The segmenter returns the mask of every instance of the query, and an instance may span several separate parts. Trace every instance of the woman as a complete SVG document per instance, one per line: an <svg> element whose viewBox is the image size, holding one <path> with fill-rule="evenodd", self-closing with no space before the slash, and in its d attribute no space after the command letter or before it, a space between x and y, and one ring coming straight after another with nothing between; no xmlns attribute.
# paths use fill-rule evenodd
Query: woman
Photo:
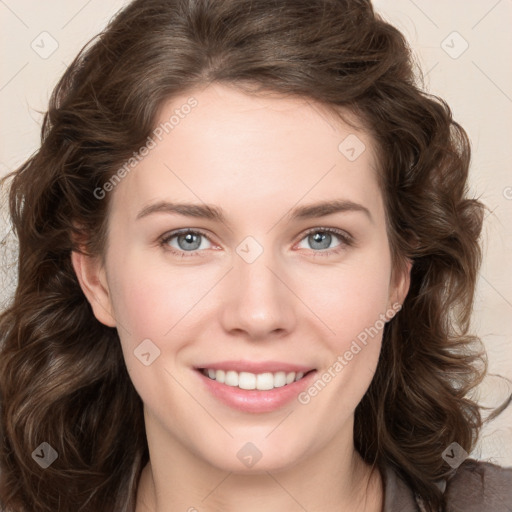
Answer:
<svg viewBox="0 0 512 512"><path fill-rule="evenodd" d="M320 510L383 511L408 510L509 510L511 470L467 459L482 423L478 406L467 395L483 378L485 360L468 328L481 252L479 242L484 206L466 195L470 151L467 137L442 100L425 94L415 85L407 43L398 31L375 15L369 1L186 1L136 0L120 12L98 39L77 57L56 87L44 122L41 149L12 176L10 203L12 221L19 240L19 279L14 301L1 317L0 393L2 402L0 502L6 512L30 511Z"/></svg>

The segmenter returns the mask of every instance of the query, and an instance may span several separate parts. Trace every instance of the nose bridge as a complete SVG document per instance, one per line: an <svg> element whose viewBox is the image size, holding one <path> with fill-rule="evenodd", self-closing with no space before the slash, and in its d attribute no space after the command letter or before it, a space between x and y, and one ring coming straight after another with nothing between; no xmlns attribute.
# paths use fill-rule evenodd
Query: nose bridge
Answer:
<svg viewBox="0 0 512 512"><path fill-rule="evenodd" d="M236 247L229 285L230 289L229 298L225 304L223 317L226 330L244 330L249 337L260 338L269 337L272 333L292 330L295 320L295 315L293 301L293 295L284 283L286 279L282 265L271 247L265 247L253 237L247 237Z"/></svg>

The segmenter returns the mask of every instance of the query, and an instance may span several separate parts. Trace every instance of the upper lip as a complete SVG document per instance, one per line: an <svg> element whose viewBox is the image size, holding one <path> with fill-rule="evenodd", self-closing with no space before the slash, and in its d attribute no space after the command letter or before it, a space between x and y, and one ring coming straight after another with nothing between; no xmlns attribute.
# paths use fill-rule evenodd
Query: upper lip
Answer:
<svg viewBox="0 0 512 512"><path fill-rule="evenodd" d="M314 369L314 367L277 361L261 361L261 362L241 360L229 360L231 361L226 361L211 363L206 363L196 366L196 369L203 369L224 370L240 372L247 372L256 374L268 372L275 373L280 371L289 372L301 372L305 373Z"/></svg>

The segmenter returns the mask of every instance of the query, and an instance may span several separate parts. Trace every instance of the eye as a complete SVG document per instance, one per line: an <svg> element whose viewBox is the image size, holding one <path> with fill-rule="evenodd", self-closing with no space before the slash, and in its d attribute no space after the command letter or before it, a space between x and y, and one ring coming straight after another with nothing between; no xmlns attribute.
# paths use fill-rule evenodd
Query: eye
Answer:
<svg viewBox="0 0 512 512"><path fill-rule="evenodd" d="M181 230L172 232L165 235L160 239L160 245L174 254L183 257L197 256L196 251L201 252L200 250L211 248L202 243L209 240L208 236L202 231L187 229L183 229Z"/></svg>
<svg viewBox="0 0 512 512"><path fill-rule="evenodd" d="M313 228L307 232L305 237L301 241L306 241L314 251L315 255L322 255L322 256L339 253L347 247L353 245L353 239L351 235L341 230L334 228ZM336 238L341 241L334 249L330 249L332 241Z"/></svg>
<svg viewBox="0 0 512 512"><path fill-rule="evenodd" d="M194 230L186 228L165 234L159 239L159 245L173 254L182 257L202 256L201 254L206 249L210 248L211 242L207 234L199 230ZM353 238L347 233L341 230L334 228L312 228L302 237L301 242L305 240L311 247L315 256L320 255L325 256L339 253L349 246L353 245ZM329 249L334 239L341 240L333 249Z"/></svg>

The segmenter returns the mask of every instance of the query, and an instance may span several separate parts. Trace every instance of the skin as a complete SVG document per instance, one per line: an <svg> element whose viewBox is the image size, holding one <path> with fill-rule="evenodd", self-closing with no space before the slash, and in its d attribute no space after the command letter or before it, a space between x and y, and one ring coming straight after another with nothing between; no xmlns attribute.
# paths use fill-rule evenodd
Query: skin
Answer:
<svg viewBox="0 0 512 512"><path fill-rule="evenodd" d="M202 387L194 364L236 359L283 361L311 366L322 375L366 328L371 326L395 304L402 304L409 288L409 269L401 275L393 274L381 192L378 186L374 144L369 135L335 119L310 99L248 95L225 85L217 84L174 98L162 107L159 123L166 120L193 95L199 103L110 193L109 234L105 262L73 252L72 259L77 276L98 321L118 329L128 372L143 401L151 463L143 471L138 491L137 512L199 511L324 510L381 511L383 495L381 476L364 463L353 447L354 410L368 388L378 363L382 330L306 405L295 400L276 411L261 413L240 412L220 402ZM160 212L135 219L142 208L161 200L214 205L223 209L227 222ZM286 216L293 208L331 199L348 200L368 208L371 219L361 211L345 211L318 218L291 220ZM180 228L200 229L207 234L193 256L172 255L170 249L191 255L188 242L174 238L162 246L158 238ZM350 234L354 242L349 246L334 234L323 246L305 232L313 228L336 228ZM367 146L357 159L349 161L337 147L351 133ZM250 264L235 252L246 236L254 237L264 252ZM161 354L147 367L133 354L143 339L151 339ZM249 441L261 451L261 459L250 469L242 464L236 453Z"/></svg>

